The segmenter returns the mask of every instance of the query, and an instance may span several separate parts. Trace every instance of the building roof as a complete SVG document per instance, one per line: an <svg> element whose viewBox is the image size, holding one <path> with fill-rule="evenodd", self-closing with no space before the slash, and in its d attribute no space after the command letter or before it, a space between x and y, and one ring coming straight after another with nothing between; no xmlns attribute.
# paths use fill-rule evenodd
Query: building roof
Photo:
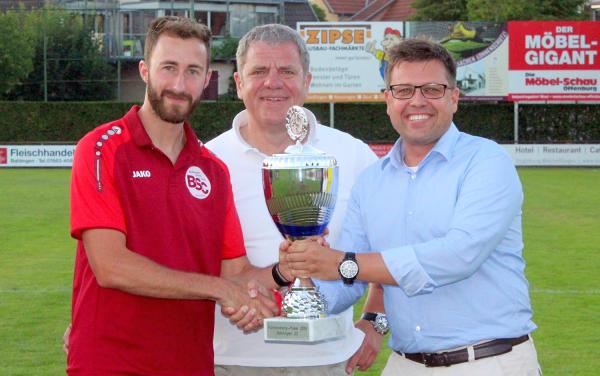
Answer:
<svg viewBox="0 0 600 376"><path fill-rule="evenodd" d="M284 3L284 23L294 29L296 29L296 22L314 22L318 21L318 19L307 0L300 1L296 0L286 0Z"/></svg>
<svg viewBox="0 0 600 376"><path fill-rule="evenodd" d="M362 9L369 0L323 0L323 1L329 9L331 13L334 13L341 16L351 16L355 14Z"/></svg>
<svg viewBox="0 0 600 376"><path fill-rule="evenodd" d="M411 7L411 3L415 0L376 0L371 2L365 7L351 17L350 19L354 21L406 21L415 11L415 9Z"/></svg>

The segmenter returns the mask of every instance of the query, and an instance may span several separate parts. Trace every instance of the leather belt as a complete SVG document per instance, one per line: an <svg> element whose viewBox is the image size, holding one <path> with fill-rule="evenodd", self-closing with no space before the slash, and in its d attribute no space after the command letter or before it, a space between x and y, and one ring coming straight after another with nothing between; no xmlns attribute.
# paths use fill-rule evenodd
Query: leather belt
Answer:
<svg viewBox="0 0 600 376"><path fill-rule="evenodd" d="M469 362L469 357L468 350L466 347L461 349L452 351L437 353L403 353L396 351L399 355L403 356L412 361L423 364L428 367L432 367L449 366L460 363ZM482 343L473 346L474 354L474 359L480 359L499 355L507 353L511 351L512 347L529 340L529 335L524 335L517 338L497 339Z"/></svg>

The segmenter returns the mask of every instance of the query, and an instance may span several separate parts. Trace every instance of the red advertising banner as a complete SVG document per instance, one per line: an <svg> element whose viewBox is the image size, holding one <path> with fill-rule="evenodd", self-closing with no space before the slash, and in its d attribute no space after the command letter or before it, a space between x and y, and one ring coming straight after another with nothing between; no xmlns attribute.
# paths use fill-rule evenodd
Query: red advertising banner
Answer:
<svg viewBox="0 0 600 376"><path fill-rule="evenodd" d="M393 144L391 143L380 144L370 143L369 145L370 147L376 155L380 158L386 155L390 150L393 146Z"/></svg>
<svg viewBox="0 0 600 376"><path fill-rule="evenodd" d="M600 23L591 21L514 21L508 23L510 53L509 51L509 99L516 101L551 101L555 100L568 101L600 101Z"/></svg>

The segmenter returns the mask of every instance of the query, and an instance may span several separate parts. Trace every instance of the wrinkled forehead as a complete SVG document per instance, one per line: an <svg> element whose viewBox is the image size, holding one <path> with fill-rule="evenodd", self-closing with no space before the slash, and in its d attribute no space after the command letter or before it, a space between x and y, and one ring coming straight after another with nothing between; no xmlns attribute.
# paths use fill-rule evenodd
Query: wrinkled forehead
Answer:
<svg viewBox="0 0 600 376"><path fill-rule="evenodd" d="M293 67L301 70L304 74L303 69L302 61L298 47L292 42L282 41L284 42L273 42L256 40L250 43L248 48L241 61L240 70L242 71L248 67L267 67L273 65L277 67Z"/></svg>

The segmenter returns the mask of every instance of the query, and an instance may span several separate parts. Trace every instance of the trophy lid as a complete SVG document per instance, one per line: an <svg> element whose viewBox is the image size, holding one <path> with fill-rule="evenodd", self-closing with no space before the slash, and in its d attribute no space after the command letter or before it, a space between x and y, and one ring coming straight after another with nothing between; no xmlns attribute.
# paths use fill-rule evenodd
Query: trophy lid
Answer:
<svg viewBox="0 0 600 376"><path fill-rule="evenodd" d="M332 156L310 145L304 145L302 142L308 133L309 126L307 117L301 106L292 106L288 111L286 117L286 126L288 134L292 140L297 142L295 144L287 147L283 153L275 154L266 158L263 162L263 169L284 169L307 168L328 168L337 166L337 160Z"/></svg>

